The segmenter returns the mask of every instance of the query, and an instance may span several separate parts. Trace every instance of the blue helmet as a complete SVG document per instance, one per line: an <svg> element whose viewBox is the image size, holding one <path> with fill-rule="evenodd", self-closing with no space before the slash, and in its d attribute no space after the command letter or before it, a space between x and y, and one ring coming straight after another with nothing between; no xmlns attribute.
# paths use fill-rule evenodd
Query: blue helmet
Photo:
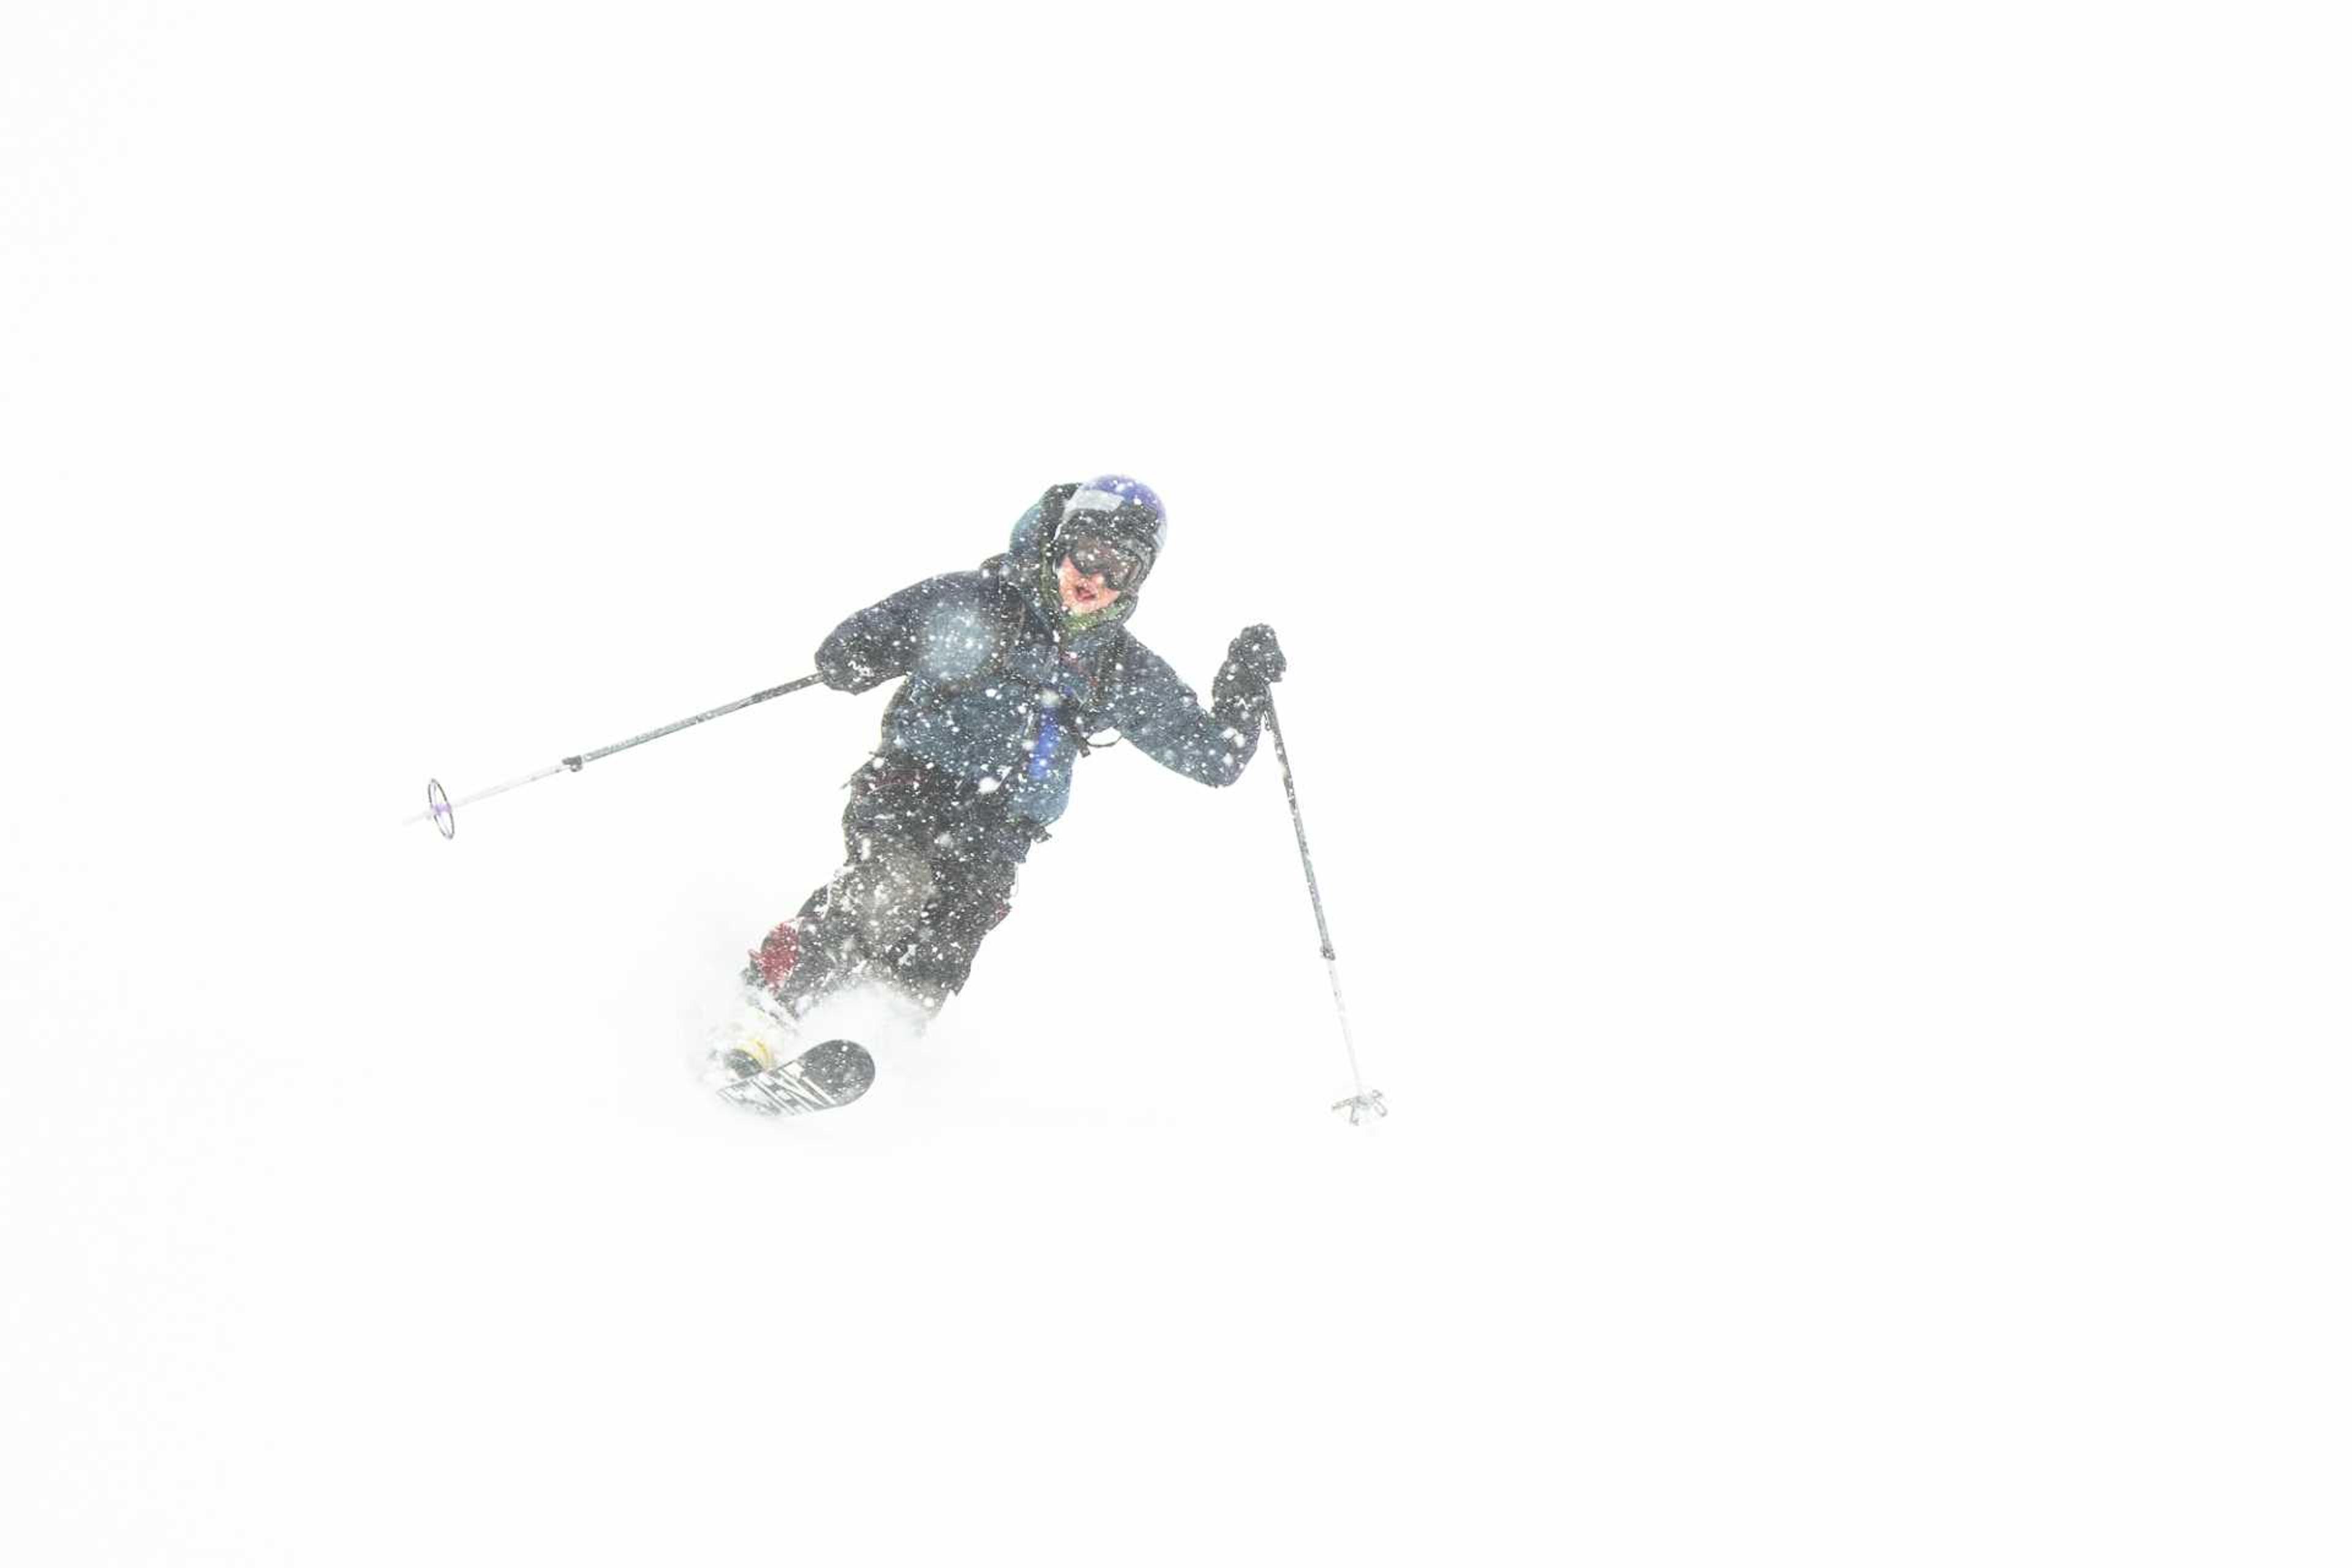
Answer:
<svg viewBox="0 0 2352 1568"><path fill-rule="evenodd" d="M1169 532L1165 509L1157 493L1139 480L1121 475L1104 475L1081 484L1064 504L1060 532L1066 536L1079 532L1139 547L1152 560L1164 549Z"/></svg>

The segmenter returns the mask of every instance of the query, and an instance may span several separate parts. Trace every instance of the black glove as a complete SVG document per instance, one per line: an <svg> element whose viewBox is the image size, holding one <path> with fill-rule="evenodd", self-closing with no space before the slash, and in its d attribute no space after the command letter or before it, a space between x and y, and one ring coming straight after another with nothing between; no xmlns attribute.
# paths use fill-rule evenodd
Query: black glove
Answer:
<svg viewBox="0 0 2352 1568"><path fill-rule="evenodd" d="M1261 625L1249 628L1235 637L1213 684L1213 711L1224 725L1246 738L1252 745L1271 704L1270 683L1282 678L1287 664L1271 627Z"/></svg>
<svg viewBox="0 0 2352 1568"><path fill-rule="evenodd" d="M861 693L888 679L893 672L866 650L836 637L820 647L815 662L824 683L837 691Z"/></svg>
<svg viewBox="0 0 2352 1568"><path fill-rule="evenodd" d="M1281 680L1286 669L1286 661L1272 626L1261 624L1248 628L1237 636L1230 645L1226 668L1246 675L1264 686Z"/></svg>

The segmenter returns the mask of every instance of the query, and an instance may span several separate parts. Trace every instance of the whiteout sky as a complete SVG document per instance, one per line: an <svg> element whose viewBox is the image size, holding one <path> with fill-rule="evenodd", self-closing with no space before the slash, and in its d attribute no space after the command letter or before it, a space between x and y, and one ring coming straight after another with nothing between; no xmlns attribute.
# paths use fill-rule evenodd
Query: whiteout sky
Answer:
<svg viewBox="0 0 2352 1568"><path fill-rule="evenodd" d="M909 7L133 5L16 0L0 17L0 647L9 763L0 829L0 1441L11 1483L0 1554L16 1563L865 1562L2318 1563L2344 1558L2346 878L2344 54L2322 6L1648 7L1601 19L1515 8ZM462 794L799 675L838 619L907 582L980 562L1043 488L1110 469L1159 489L1174 533L1133 627L1203 689L1237 628L1275 623L1293 671L1278 691L1380 1126L1332 1118L1346 1068L1270 748L1234 791L1203 791L1122 750L1095 756L964 996L849 1112L779 1126L720 1114L680 1068L748 946L835 864L842 784L871 744L884 698L805 692L470 810L454 844L396 826L434 773Z"/></svg>

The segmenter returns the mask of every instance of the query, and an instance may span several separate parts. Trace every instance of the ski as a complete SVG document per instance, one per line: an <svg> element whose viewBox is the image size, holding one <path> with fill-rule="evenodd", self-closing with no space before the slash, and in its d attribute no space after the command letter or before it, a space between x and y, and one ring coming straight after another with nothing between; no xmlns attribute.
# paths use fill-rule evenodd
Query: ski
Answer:
<svg viewBox="0 0 2352 1568"><path fill-rule="evenodd" d="M763 1115L787 1116L838 1108L857 1100L872 1084L876 1070L873 1058L864 1047L846 1039L832 1039L813 1047L788 1061L716 1085L719 1099Z"/></svg>

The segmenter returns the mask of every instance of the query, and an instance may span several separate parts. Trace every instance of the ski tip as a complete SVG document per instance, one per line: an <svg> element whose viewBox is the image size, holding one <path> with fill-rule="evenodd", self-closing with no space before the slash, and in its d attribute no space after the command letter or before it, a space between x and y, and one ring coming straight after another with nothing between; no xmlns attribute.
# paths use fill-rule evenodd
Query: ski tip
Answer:
<svg viewBox="0 0 2352 1568"><path fill-rule="evenodd" d="M861 1098L877 1076L873 1058L862 1045L847 1039L832 1039L806 1049L791 1059L746 1073L740 1069L752 1062L745 1052L740 1062L722 1060L704 1079L721 1100L765 1116L793 1116L838 1108Z"/></svg>
<svg viewBox="0 0 2352 1568"><path fill-rule="evenodd" d="M806 1076L837 1103L845 1103L861 1096L874 1082L877 1068L871 1054L861 1045L846 1038L824 1041L803 1053L799 1060Z"/></svg>

